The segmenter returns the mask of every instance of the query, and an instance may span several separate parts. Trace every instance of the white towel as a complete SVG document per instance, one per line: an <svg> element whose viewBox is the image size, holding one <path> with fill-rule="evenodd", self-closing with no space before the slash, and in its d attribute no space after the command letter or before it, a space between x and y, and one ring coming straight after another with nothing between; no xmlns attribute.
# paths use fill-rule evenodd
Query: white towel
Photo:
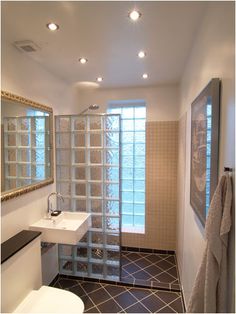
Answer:
<svg viewBox="0 0 236 314"><path fill-rule="evenodd" d="M197 274L188 305L187 311L190 313L227 313L227 254L228 236L231 226L232 189L231 177L227 174L222 176L214 194L211 202L205 226L206 246L201 264Z"/></svg>

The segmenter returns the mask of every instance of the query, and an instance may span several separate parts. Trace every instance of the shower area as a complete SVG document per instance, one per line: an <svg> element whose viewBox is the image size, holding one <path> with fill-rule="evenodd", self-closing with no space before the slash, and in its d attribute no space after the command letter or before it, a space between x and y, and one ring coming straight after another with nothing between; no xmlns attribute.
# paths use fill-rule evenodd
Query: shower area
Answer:
<svg viewBox="0 0 236 314"><path fill-rule="evenodd" d="M55 116L56 136L56 177L57 191L63 196L64 201L57 199L59 209L68 211L87 212L91 214L91 224L89 230L76 246L66 245L59 245L59 268L60 274L100 279L104 279L116 281L120 281L121 255L121 213L120 202L121 198L120 187L120 152L120 114L79 114L81 115Z"/></svg>
<svg viewBox="0 0 236 314"><path fill-rule="evenodd" d="M63 115L55 117L56 137L56 177L57 191L63 196L64 200L58 199L57 209L68 211L85 212L90 213L91 223L89 230L77 245L59 245L59 271L61 275L107 280L149 287L180 291L180 286L174 251L164 251L146 248L142 249L122 246L122 230L121 226L122 220L122 195L124 188L121 175L126 176L127 162L122 166L122 147L123 142L128 140L122 131L123 119L121 114L114 113L102 114L89 114L82 112L84 114L74 115Z"/></svg>

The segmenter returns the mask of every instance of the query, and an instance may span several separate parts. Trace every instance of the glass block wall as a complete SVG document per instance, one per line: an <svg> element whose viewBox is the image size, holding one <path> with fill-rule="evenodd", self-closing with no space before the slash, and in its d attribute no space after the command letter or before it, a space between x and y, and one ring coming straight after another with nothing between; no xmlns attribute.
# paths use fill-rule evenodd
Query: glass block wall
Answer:
<svg viewBox="0 0 236 314"><path fill-rule="evenodd" d="M17 188L46 179L50 174L50 157L49 128L49 116L32 117L26 116L24 117L8 117L4 118L4 164L5 186L5 190Z"/></svg>
<svg viewBox="0 0 236 314"><path fill-rule="evenodd" d="M144 232L145 228L145 166L146 160L145 156L146 152L145 145L145 138L146 106L143 101L134 103L121 103L113 101L109 106L108 111L110 113L117 113L121 114L121 149L122 153L121 160L122 176L121 183L122 203L121 207L122 217L122 227L123 231L129 230L135 232L139 231Z"/></svg>
<svg viewBox="0 0 236 314"><path fill-rule="evenodd" d="M87 212L91 213L91 226L86 234L76 246L66 245L59 245L59 257L60 273L71 275L112 280L119 280L120 274L120 231L121 227L120 218L120 115L78 115L76 116L56 116L56 169L57 191L61 193L64 198L64 202L58 199L58 206L60 210Z"/></svg>

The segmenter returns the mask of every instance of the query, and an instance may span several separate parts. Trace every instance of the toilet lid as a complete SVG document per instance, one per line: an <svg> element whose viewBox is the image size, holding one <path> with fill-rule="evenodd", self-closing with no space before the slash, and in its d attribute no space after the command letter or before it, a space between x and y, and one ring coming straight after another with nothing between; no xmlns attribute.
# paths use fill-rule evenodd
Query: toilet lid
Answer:
<svg viewBox="0 0 236 314"><path fill-rule="evenodd" d="M35 290L31 291L23 301L19 305L14 312L19 313L83 313L84 309L84 305L82 300L78 296L71 292L56 288L44 286L42 286L39 290L35 291Z"/></svg>

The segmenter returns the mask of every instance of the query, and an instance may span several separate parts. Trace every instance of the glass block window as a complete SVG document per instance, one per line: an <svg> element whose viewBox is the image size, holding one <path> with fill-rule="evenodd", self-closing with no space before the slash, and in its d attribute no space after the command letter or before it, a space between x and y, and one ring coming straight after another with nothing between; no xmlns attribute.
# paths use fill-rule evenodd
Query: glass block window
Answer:
<svg viewBox="0 0 236 314"><path fill-rule="evenodd" d="M122 230L126 232L144 232L145 226L145 133L146 111L146 105L144 101L124 101L120 102L111 102L108 106L108 113L121 114L121 188L122 202L121 206L122 210Z"/></svg>

